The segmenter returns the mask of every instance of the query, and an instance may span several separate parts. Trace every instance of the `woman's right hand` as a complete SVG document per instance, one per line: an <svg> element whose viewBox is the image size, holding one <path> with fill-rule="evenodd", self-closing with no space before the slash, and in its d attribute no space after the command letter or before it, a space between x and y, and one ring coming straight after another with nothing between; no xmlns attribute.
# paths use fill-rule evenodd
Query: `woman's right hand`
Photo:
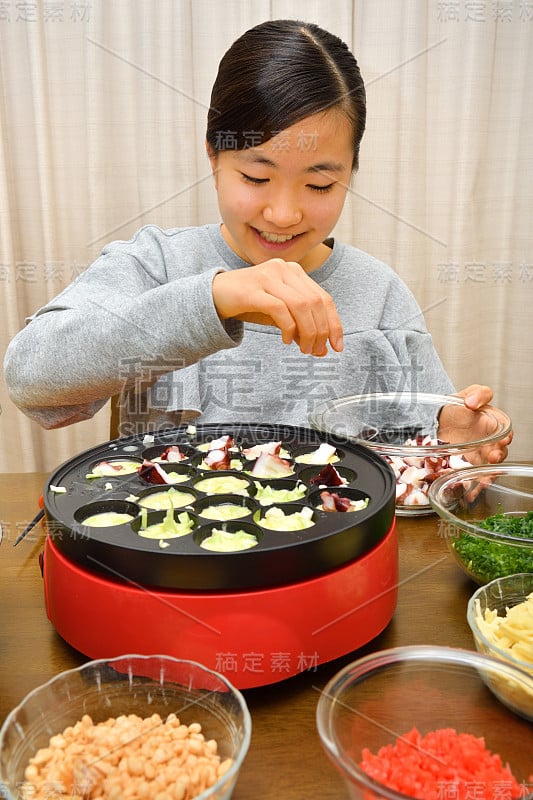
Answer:
<svg viewBox="0 0 533 800"><path fill-rule="evenodd" d="M328 354L327 342L335 352L343 350L343 335L342 326L334 303L330 295L311 278L298 263L276 258L258 265L218 273L213 280L212 290L215 306L221 319L235 318L239 320L278 327L285 345L295 342L303 353L321 357Z"/></svg>

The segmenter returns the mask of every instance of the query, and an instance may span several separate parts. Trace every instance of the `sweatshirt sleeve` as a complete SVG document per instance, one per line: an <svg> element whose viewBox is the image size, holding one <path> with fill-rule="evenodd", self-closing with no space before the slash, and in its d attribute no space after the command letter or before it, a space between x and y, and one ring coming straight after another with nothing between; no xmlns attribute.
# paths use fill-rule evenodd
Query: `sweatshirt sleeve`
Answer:
<svg viewBox="0 0 533 800"><path fill-rule="evenodd" d="M26 327L17 334L8 346L4 362L5 380L11 399L26 414L47 427L56 427L89 418L115 393L137 387L128 378L128 365L145 362L153 366L153 382L163 374L185 367L217 351L237 346L242 339L243 325L235 320L221 321L214 306L211 287L213 277L225 267L214 266L206 269L189 266L184 253L184 270L172 268L173 277L169 280L169 260L180 256L171 252L162 232L153 227L142 229L130 242L116 242L106 247L100 257L72 284L30 318Z"/></svg>

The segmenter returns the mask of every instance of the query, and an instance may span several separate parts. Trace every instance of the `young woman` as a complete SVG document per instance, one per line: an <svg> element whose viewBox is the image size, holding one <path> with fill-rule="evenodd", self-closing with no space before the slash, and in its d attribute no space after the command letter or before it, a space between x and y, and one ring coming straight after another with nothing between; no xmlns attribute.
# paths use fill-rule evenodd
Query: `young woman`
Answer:
<svg viewBox="0 0 533 800"><path fill-rule="evenodd" d="M223 56L212 92L206 139L222 223L163 231L153 225L142 228L130 241L114 242L105 247L100 257L70 286L38 312L11 343L5 358L5 377L12 398L22 411L46 427L57 427L89 418L113 395L121 393L121 434L126 435L192 420L200 422L270 422L304 425L316 400L380 390L454 391L435 350L420 310L409 290L389 267L356 248L329 238L342 210L352 174L357 167L366 114L364 86L356 60L342 40L315 25L281 19L260 24L242 35ZM462 392L473 409L488 403L493 395L488 387L472 386ZM495 462L505 457L507 440L489 456Z"/></svg>

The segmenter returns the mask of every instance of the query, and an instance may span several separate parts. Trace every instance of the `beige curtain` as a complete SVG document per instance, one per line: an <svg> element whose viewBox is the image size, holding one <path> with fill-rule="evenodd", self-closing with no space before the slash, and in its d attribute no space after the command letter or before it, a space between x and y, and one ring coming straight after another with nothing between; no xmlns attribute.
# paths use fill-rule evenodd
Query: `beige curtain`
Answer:
<svg viewBox="0 0 533 800"><path fill-rule="evenodd" d="M231 42L247 28L268 18L291 17L315 21L344 38L358 57L368 89L368 128L363 141L360 168L336 234L390 263L412 289L421 304L443 360L458 389L474 381L494 386L496 403L512 415L516 433L511 455L518 460L533 457L533 428L530 399L533 395L533 233L533 0L403 0L271 0L188 0L0 0L0 271L2 352L29 314L68 283L95 258L106 241L129 238L142 224L154 223L164 228L217 220L218 213L203 145L206 111L218 61ZM109 405L95 419L56 431L44 431L24 417L9 400L1 384L1 468L5 471L49 470L84 449L109 438ZM58 341L58 375L61 370L61 345Z"/></svg>

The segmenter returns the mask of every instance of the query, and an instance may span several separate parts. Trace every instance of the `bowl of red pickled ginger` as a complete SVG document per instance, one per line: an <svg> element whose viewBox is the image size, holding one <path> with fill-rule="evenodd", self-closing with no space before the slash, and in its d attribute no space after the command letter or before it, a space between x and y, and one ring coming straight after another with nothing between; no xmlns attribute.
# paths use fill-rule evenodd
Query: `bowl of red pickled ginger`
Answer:
<svg viewBox="0 0 533 800"><path fill-rule="evenodd" d="M403 800L407 797L423 800L471 800L474 785L476 800L496 800L505 785L505 800L533 798L532 732L530 723L501 703L488 686L493 679L520 682L527 677L517 668L491 657L471 651L435 646L411 646L380 651L353 662L336 674L322 690L317 707L317 727L324 750L345 779L351 800Z"/></svg>

